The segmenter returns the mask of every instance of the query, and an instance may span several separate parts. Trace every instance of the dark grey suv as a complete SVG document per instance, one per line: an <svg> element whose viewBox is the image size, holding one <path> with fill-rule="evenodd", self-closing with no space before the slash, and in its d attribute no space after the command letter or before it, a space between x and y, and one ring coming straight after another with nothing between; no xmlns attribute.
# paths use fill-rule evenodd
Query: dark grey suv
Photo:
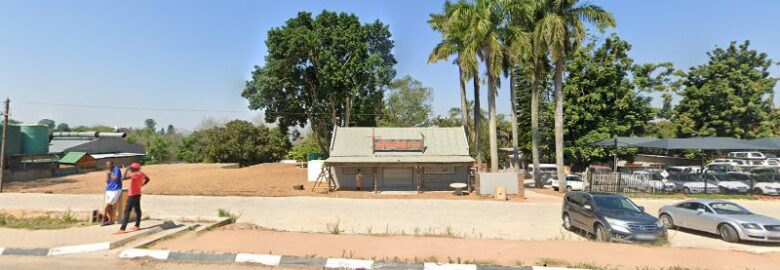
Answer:
<svg viewBox="0 0 780 270"><path fill-rule="evenodd" d="M618 194L593 192L570 192L565 196L563 205L562 216L564 228L568 230L580 229L589 234L594 236L596 240L603 241L636 242L651 242L663 239L666 235L666 231L662 223L656 218L644 212L644 208L637 205L626 197Z"/></svg>

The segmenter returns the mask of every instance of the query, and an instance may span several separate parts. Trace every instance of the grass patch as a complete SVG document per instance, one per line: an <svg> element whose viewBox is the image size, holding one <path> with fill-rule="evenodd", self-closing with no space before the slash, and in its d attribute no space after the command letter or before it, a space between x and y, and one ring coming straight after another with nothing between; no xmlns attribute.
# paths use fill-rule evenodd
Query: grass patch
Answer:
<svg viewBox="0 0 780 270"><path fill-rule="evenodd" d="M335 221L337 222L329 223L331 222L326 223L326 228L328 233L337 235L342 233L344 231L340 229L340 221Z"/></svg>
<svg viewBox="0 0 780 270"><path fill-rule="evenodd" d="M551 267L567 267L570 265L567 261L559 259L544 257L546 258L540 258L540 262L538 263L542 265L542 266Z"/></svg>
<svg viewBox="0 0 780 270"><path fill-rule="evenodd" d="M592 263L579 263L577 264L570 265L567 267L574 268L586 269L599 270L616 270L619 268L608 266L600 265Z"/></svg>
<svg viewBox="0 0 780 270"><path fill-rule="evenodd" d="M41 230L50 230L63 229L82 225L87 221L78 219L72 212L68 211L60 215L50 215L30 217L18 217L0 212L0 227L16 229Z"/></svg>
<svg viewBox="0 0 780 270"><path fill-rule="evenodd" d="M224 209L218 209L218 217L223 218L228 218L229 222L229 224L232 224L236 222L240 216L240 215L233 213L228 210Z"/></svg>

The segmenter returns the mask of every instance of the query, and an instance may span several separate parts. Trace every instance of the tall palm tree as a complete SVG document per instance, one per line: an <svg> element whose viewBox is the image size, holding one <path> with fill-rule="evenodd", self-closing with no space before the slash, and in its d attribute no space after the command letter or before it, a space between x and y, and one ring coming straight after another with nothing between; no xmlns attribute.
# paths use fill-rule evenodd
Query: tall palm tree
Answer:
<svg viewBox="0 0 780 270"><path fill-rule="evenodd" d="M511 112L510 116L512 127L512 166L516 171L519 167L520 160L519 153L519 145L517 117L518 110L516 96L516 77L517 73L515 68L520 64L527 64L527 56L531 49L531 45L529 32L533 29L533 23L532 16L534 9L534 2L527 0L510 0L504 2L503 9L508 20L507 25L504 29L502 37L505 51L504 58L504 73L509 74L510 88Z"/></svg>
<svg viewBox="0 0 780 270"><path fill-rule="evenodd" d="M467 56L465 60L468 66L474 66L469 61L476 60L478 55L484 61L487 79L488 89L489 134L490 150L490 159L491 171L498 171L498 162L496 108L496 98L497 86L501 70L503 55L504 51L501 44L500 39L503 23L504 14L501 12L500 0L476 0L471 3L465 4L470 7L463 9L464 21L466 23L464 39L466 42L462 56Z"/></svg>
<svg viewBox="0 0 780 270"><path fill-rule="evenodd" d="M555 138L557 177L560 186L565 186L565 182L563 146L563 101L562 84L566 58L569 53L580 45L586 34L584 23L591 23L601 30L615 26L615 20L612 14L598 6L588 3L579 4L579 0L542 0L540 8L543 14L537 23L534 33L542 42L555 63L554 78L555 122ZM565 188L560 191L566 192Z"/></svg>
<svg viewBox="0 0 780 270"><path fill-rule="evenodd" d="M461 123L469 141L473 143L473 137L469 131L468 124L468 103L466 95L466 82L468 78L463 70L463 66L460 60L460 53L464 48L461 33L454 27L450 27L449 19L453 12L455 7L450 1L446 1L444 5L444 12L441 14L430 14L430 18L428 22L434 30L442 34L442 40L433 50L429 56L428 64L434 63L440 61L447 61L451 55L455 55L454 63L458 66L460 91Z"/></svg>

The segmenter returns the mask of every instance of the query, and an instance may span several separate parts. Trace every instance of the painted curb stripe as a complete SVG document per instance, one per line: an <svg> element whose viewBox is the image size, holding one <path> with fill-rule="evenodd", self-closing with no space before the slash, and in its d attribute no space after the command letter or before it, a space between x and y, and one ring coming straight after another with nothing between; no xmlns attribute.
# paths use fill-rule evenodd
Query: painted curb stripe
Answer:
<svg viewBox="0 0 780 270"><path fill-rule="evenodd" d="M321 267L325 265L327 259L321 258L298 257L294 256L282 256L280 261L280 265L297 265Z"/></svg>
<svg viewBox="0 0 780 270"><path fill-rule="evenodd" d="M363 260L351 259L335 258L327 259L325 266L327 268L351 269L373 269L373 265L374 261L372 260Z"/></svg>
<svg viewBox="0 0 780 270"><path fill-rule="evenodd" d="M58 247L52 248L49 252L48 256L56 256L61 255L81 253L99 251L105 250L109 250L112 242L101 242L103 243L98 243L82 245L77 245Z"/></svg>
<svg viewBox="0 0 780 270"><path fill-rule="evenodd" d="M137 258L141 258L145 257L157 259L162 260L167 260L170 253L170 251L166 250L158 250L136 249L126 249L121 252L119 256L121 258L130 258L128 259Z"/></svg>
<svg viewBox="0 0 780 270"><path fill-rule="evenodd" d="M424 263L424 270L477 270L477 266L473 264L446 264L428 263Z"/></svg>
<svg viewBox="0 0 780 270"><path fill-rule="evenodd" d="M534 266L532 266L532 270L586 270L588 269L574 268L556 267L535 266Z"/></svg>
<svg viewBox="0 0 780 270"><path fill-rule="evenodd" d="M389 270L423 270L423 264L419 263L411 264L406 263L388 262L375 262L373 266L374 269Z"/></svg>
<svg viewBox="0 0 780 270"><path fill-rule="evenodd" d="M192 253L174 252L170 252L168 258L168 259L173 260L196 261L221 262L235 262L236 254L226 253Z"/></svg>
<svg viewBox="0 0 780 270"><path fill-rule="evenodd" d="M2 255L5 248L1 247L0 248L0 255Z"/></svg>
<svg viewBox="0 0 780 270"><path fill-rule="evenodd" d="M279 266L281 259L282 255L272 255L258 254L240 253L236 255L235 262L240 263L254 263L261 264L269 266Z"/></svg>
<svg viewBox="0 0 780 270"><path fill-rule="evenodd" d="M49 252L49 248L5 248L3 252L3 255L7 255L28 256L47 256Z"/></svg>

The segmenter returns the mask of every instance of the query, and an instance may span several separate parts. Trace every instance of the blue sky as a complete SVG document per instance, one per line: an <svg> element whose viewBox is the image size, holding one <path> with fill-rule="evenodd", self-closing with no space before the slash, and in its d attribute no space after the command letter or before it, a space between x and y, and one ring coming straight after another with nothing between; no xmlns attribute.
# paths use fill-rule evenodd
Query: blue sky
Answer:
<svg viewBox="0 0 780 270"><path fill-rule="evenodd" d="M319 12L324 9L356 13L363 21L380 20L390 26L396 45L395 52L399 77L408 74L434 88L434 111L441 114L458 104L457 68L448 63L426 64L427 55L440 38L426 23L429 13L440 11L443 2L406 0L366 1L187 1L181 0L159 1L43 1L1 0L0 5L0 97L11 97L13 118L34 122L45 117L75 125L141 126L145 118L155 118L160 125L172 124L184 128L195 128L205 116L220 119L254 119L259 113L249 111L240 93L254 65L262 65L266 49L264 43L268 29L281 25L299 11ZM780 25L780 1L727 1L703 0L611 1L591 1L603 6L617 17L618 27L612 30L634 45L630 55L639 63L669 61L684 69L707 62L706 52L718 46L727 46L729 41L750 39L754 48L767 53L772 58L780 61L780 36L776 33ZM197 111L165 111L128 109L112 110L98 106L197 109ZM507 112L509 107L506 86L499 94L499 112ZM99 107L75 107L40 104L79 104ZM773 67L772 76L780 76L780 69Z"/></svg>

